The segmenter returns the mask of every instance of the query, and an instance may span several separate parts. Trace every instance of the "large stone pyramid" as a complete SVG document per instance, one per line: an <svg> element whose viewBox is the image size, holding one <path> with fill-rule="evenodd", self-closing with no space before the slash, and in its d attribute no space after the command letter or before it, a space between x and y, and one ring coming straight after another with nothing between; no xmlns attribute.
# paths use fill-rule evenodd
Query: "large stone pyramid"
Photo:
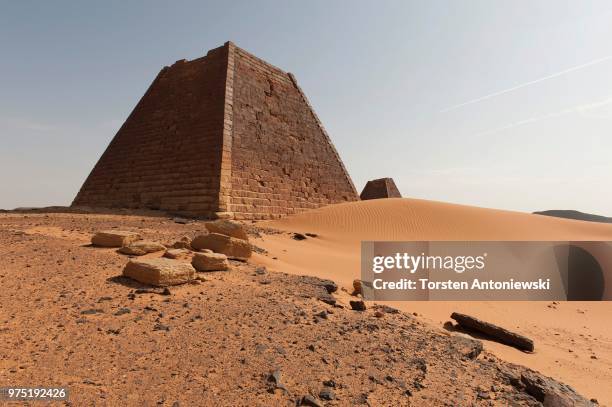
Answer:
<svg viewBox="0 0 612 407"><path fill-rule="evenodd" d="M76 196L72 206L139 208L157 209L198 216L215 216L239 219L260 219L273 218L333 203L358 200L357 192L334 146L293 75L279 69L228 42L221 47L209 51L206 56L190 61L182 60L162 69L109 145Z"/></svg>

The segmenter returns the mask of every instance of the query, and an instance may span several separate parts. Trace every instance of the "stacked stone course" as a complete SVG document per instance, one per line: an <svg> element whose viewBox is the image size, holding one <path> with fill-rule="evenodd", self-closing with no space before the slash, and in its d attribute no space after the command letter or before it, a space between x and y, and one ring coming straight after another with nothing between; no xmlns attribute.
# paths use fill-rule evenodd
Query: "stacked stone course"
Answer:
<svg viewBox="0 0 612 407"><path fill-rule="evenodd" d="M180 61L162 70L101 157L73 202L74 206L116 207L160 209L189 215L209 217L214 215L239 219L261 219L274 218L333 203L358 200L356 190L331 141L293 76L269 64L228 42L222 47L209 51L206 56L192 61Z"/></svg>

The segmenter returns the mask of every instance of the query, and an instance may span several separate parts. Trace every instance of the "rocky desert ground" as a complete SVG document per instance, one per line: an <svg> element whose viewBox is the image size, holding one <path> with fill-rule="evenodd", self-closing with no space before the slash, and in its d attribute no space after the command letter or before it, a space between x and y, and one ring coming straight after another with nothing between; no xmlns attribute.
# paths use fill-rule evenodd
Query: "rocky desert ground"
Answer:
<svg viewBox="0 0 612 407"><path fill-rule="evenodd" d="M612 225L608 224L563 219L546 216L415 199L398 199L381 199L328 206L278 220L258 223L262 227L266 226L289 233L303 231L317 234L317 238L297 241L282 234L266 234L257 240L257 244L267 249L272 256L254 255L258 262L273 270L333 279L341 286L351 288L353 279L360 278L361 241L463 240L488 241L534 240L557 241L612 241ZM418 302L403 301L387 304L409 313L417 312L422 320L441 328L453 312L465 313L513 330L535 340L535 352L527 353L483 338L484 348L503 360L526 366L569 384L582 393L598 399L601 404L612 405L612 332L609 321L612 310L612 301L573 301L569 302L525 301L422 301Z"/></svg>
<svg viewBox="0 0 612 407"><path fill-rule="evenodd" d="M484 348L481 341L435 326L420 315L368 302L366 311L351 310L350 301L359 300L341 286L317 277L283 273L282 247L276 255L259 246L268 238L294 240L289 232L253 224L244 225L256 254L246 262L231 260L228 271L198 272L194 281L165 289L146 286L121 275L129 257L113 248L92 247L91 236L99 230L129 230L140 234L146 239L167 245L208 233L203 221L183 221L155 212L100 214L49 210L0 213L0 382L5 386L68 386L71 395L65 406L270 406L275 405L346 406L359 405L382 406L537 406L593 405L592 394L578 395L572 388L525 367L505 362ZM262 258L282 263L273 269L262 264ZM143 258L159 257L163 251L147 254Z"/></svg>

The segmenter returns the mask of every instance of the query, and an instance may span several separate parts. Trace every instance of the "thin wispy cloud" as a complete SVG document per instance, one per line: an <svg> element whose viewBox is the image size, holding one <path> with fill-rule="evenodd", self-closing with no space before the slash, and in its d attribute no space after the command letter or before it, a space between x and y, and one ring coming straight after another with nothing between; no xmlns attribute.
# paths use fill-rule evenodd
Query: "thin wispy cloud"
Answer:
<svg viewBox="0 0 612 407"><path fill-rule="evenodd" d="M540 121L563 116L569 114L576 113L586 115L598 109L612 105L612 95L609 95L607 98L602 100L585 104L576 105L565 109L537 116L530 117L522 120L507 124L503 126L490 130L478 133L475 136L477 137L496 134L502 132L515 128Z"/></svg>
<svg viewBox="0 0 612 407"><path fill-rule="evenodd" d="M570 68L530 81L490 94L471 100L444 109L439 113L444 113L486 100L535 84L551 79L573 72L598 64L607 61L612 60L612 55L600 58Z"/></svg>
<svg viewBox="0 0 612 407"><path fill-rule="evenodd" d="M55 126L54 126L29 119L13 117L0 117L0 129L13 129L30 131L41 132L47 132L55 130Z"/></svg>

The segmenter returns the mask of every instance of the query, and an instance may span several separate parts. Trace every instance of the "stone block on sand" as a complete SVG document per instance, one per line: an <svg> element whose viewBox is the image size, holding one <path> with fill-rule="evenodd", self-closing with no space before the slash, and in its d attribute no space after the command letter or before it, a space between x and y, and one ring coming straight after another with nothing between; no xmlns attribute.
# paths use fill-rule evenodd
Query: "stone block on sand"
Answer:
<svg viewBox="0 0 612 407"><path fill-rule="evenodd" d="M251 246L247 241L216 233L210 233L207 235L200 235L194 238L191 244L194 249L198 250L205 249L209 249L215 252L224 254L229 258L244 260L248 259L251 255Z"/></svg>
<svg viewBox="0 0 612 407"><path fill-rule="evenodd" d="M207 222L205 226L210 233L216 233L244 240L248 240L248 237L241 224L230 220L226 220L222 219L211 222Z"/></svg>
<svg viewBox="0 0 612 407"><path fill-rule="evenodd" d="M122 247L130 244L131 243L142 239L142 237L137 233L129 231L108 230L95 233L91 240L91 241L94 246L109 247Z"/></svg>
<svg viewBox="0 0 612 407"><path fill-rule="evenodd" d="M172 259L190 259L192 255L191 251L187 249L182 249L178 248L180 249L169 249L164 253L163 257L169 258Z"/></svg>
<svg viewBox="0 0 612 407"><path fill-rule="evenodd" d="M131 243L119 249L120 253L131 255L138 255L138 256L154 252L165 250L165 246L157 242L143 240L139 240Z"/></svg>
<svg viewBox="0 0 612 407"><path fill-rule="evenodd" d="M191 250L192 248L190 243L191 239L189 237L185 236L179 240L170 245L172 248L179 249L186 249Z"/></svg>
<svg viewBox="0 0 612 407"><path fill-rule="evenodd" d="M229 269L229 263L226 255L218 253L195 253L192 262L192 266L198 271L220 271Z"/></svg>
<svg viewBox="0 0 612 407"><path fill-rule="evenodd" d="M187 283L195 278L195 269L189 264L165 258L155 258L153 259L133 259L128 262L123 271L123 275L130 278L143 283L158 286L167 286Z"/></svg>

